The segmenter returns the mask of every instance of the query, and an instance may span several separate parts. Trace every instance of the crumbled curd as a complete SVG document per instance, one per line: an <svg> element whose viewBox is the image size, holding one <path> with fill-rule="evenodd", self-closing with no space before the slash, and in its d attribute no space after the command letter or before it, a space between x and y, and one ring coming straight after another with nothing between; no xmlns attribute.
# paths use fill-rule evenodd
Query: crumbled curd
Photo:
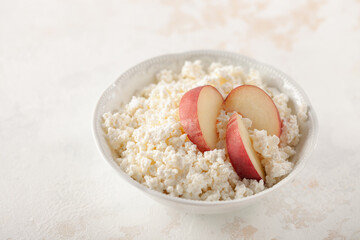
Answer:
<svg viewBox="0 0 360 240"><path fill-rule="evenodd" d="M163 70L157 74L155 83L144 88L116 113L104 113L103 118L103 127L108 139L109 143L118 155L117 162L123 171L140 183L152 189L172 196L190 199L211 201L237 199L252 195L272 186L290 173L294 165L291 161L291 157L296 153L294 148L299 141L300 135L298 121L305 121L307 117L307 107L303 105L297 115L291 115L292 111L287 105L289 98L284 94L267 87L256 70L252 69L247 73L239 66L224 66L218 63L212 63L207 72L203 67L201 61L186 62L178 75L170 70ZM257 86L263 89L271 96L279 111L283 126L280 138L276 136L268 136L265 130L249 130L254 149L258 154L266 173L266 182L246 179L240 179L234 170L226 153L226 125L232 113L228 113L222 110L217 119L217 127L219 138L217 149L202 153L197 148L187 137L180 124L178 110L181 98L187 91L198 86L209 85L215 86L224 97L234 88L244 84L249 84ZM242 118L246 127L250 128L252 123L250 119Z"/></svg>

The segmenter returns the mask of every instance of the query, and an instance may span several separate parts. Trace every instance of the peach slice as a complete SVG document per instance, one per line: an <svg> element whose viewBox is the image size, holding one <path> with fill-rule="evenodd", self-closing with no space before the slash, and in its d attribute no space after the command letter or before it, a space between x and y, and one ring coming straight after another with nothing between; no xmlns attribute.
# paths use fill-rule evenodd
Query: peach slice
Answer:
<svg viewBox="0 0 360 240"><path fill-rule="evenodd" d="M254 179L258 180L265 179L265 174L263 168L259 159L257 155L252 146L252 143L247 130L238 114L234 113L231 117L227 125L226 134L226 145L229 157L232 165L240 178Z"/></svg>
<svg viewBox="0 0 360 240"><path fill-rule="evenodd" d="M198 148L202 152L211 150L215 148L218 141L218 137L216 125L217 118L220 112L224 99L217 89L209 85L205 85L193 89L185 93L180 102L179 109L180 122L188 137Z"/></svg>
<svg viewBox="0 0 360 240"><path fill-rule="evenodd" d="M258 87L250 85L242 85L232 90L229 94L225 100L225 110L229 112L236 111L244 117L252 120L252 129L265 130L267 131L268 135L275 135L279 137L281 133L281 125L282 127L280 116L277 108L270 96Z"/></svg>

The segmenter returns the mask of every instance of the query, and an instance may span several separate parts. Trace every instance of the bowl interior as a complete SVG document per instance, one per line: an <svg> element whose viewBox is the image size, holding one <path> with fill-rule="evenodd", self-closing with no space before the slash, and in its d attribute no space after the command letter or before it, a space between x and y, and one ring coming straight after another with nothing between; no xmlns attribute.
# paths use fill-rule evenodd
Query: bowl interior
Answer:
<svg viewBox="0 0 360 240"><path fill-rule="evenodd" d="M184 202L194 202L198 205L205 204L227 204L230 202L239 202L260 196L274 189L279 187L292 178L302 169L306 161L309 157L315 145L318 133L317 120L309 100L304 91L298 85L295 81L280 71L268 65L260 63L250 58L237 54L219 51L207 50L173 54L156 57L138 64L124 73L109 87L104 92L99 100L94 113L93 126L94 136L98 146L104 157L124 178L137 187L149 193L155 197L166 198L171 201ZM183 65L186 60L192 61L197 60L202 60L205 70L212 62L219 62L223 64L234 65L241 65L246 72L251 68L257 69L268 86L277 88L280 91L288 95L290 99L290 106L293 111L297 111L302 104L306 104L310 110L308 111L309 119L304 124L300 124L300 128L302 136L300 141L296 148L297 152L293 159L296 163L293 171L287 177L271 188L264 191L253 196L238 200L211 202L196 201L171 197L161 193L148 189L131 178L121 170L114 160L117 156L108 145L101 124L102 115L106 112L115 112L124 104L130 101L131 97L145 86L153 82L155 77L156 73L164 69L169 69L175 72L180 72Z"/></svg>

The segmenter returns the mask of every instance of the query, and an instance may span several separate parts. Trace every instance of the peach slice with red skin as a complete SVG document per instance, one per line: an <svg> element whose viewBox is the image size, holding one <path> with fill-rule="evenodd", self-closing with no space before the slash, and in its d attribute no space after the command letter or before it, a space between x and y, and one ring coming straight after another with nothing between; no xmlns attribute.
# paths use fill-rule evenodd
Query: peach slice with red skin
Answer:
<svg viewBox="0 0 360 240"><path fill-rule="evenodd" d="M231 112L235 111L242 115L243 117L248 118L252 121L252 129L265 130L267 131L268 135L275 135L280 137L282 124L280 116L277 108L270 96L260 88L252 85L242 85L232 90L229 94L225 100L224 105L226 111Z"/></svg>
<svg viewBox="0 0 360 240"><path fill-rule="evenodd" d="M179 109L180 122L190 141L197 145L198 149L203 152L215 149L218 141L218 137L216 125L217 118L220 112L224 100L222 96L214 86L206 85L192 89L185 93L180 102Z"/></svg>
<svg viewBox="0 0 360 240"><path fill-rule="evenodd" d="M252 143L247 129L244 125L240 116L235 112L231 117L227 125L226 134L226 146L227 150L231 163L239 177L242 178L261 180L261 179L265 180L265 174L263 168L259 159L257 155L252 146Z"/></svg>

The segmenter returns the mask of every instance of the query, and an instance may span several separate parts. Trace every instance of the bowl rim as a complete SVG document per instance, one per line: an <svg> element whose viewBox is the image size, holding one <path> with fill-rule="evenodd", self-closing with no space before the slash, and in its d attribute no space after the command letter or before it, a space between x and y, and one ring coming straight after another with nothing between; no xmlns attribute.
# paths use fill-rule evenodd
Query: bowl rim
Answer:
<svg viewBox="0 0 360 240"><path fill-rule="evenodd" d="M258 61L252 58L236 53L218 50L194 50L183 52L159 55L143 61L135 65L124 72L102 92L95 106L92 122L92 132L97 148L100 152L103 158L123 179L137 188L153 196L164 199L184 205L200 206L210 206L237 205L243 202L249 202L255 199L259 199L272 192L277 190L285 184L291 181L305 166L308 160L316 147L319 133L318 119L307 95L297 82L283 72L272 66ZM245 61L250 65L256 64L257 66L277 75L295 87L307 105L308 109L308 122L311 118L311 122L313 133L307 141L311 141L310 146L305 154L296 166L286 177L273 186L253 195L238 199L212 201L196 200L176 197L153 190L138 182L125 173L116 162L113 158L108 158L104 150L101 146L101 135L97 130L97 126L99 119L97 118L100 108L100 104L107 94L116 84L133 72L155 62L160 61L165 58L174 58L182 56L187 56L197 55L225 57L240 58Z"/></svg>

